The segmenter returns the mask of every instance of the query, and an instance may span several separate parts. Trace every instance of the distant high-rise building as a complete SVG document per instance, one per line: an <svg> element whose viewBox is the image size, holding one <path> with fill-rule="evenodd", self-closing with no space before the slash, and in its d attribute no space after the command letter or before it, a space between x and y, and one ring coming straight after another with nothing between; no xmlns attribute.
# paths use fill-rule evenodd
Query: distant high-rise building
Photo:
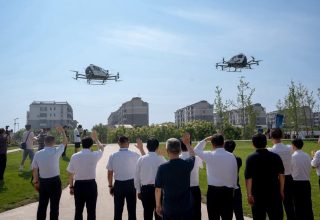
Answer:
<svg viewBox="0 0 320 220"><path fill-rule="evenodd" d="M140 97L135 97L130 100L130 101L123 103L121 107L116 111L111 113L109 117L108 118L108 125L127 125L138 126L149 125L149 107L148 103L143 101Z"/></svg>
<svg viewBox="0 0 320 220"><path fill-rule="evenodd" d="M76 126L76 121L73 120L73 111L71 105L66 102L44 101L35 101L30 104L29 109L27 113L27 124L30 124L34 129L45 128L52 128L58 125L74 127Z"/></svg>
<svg viewBox="0 0 320 220"><path fill-rule="evenodd" d="M175 121L176 125L180 126L188 122L198 120L208 121L213 122L213 105L209 104L208 102L203 100L203 101L198 102L193 104L177 110L175 113Z"/></svg>

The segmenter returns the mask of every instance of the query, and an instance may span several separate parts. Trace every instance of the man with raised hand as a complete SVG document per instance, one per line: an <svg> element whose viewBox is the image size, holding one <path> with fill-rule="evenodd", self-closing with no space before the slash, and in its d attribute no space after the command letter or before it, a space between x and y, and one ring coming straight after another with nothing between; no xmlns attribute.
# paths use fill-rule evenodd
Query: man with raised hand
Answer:
<svg viewBox="0 0 320 220"><path fill-rule="evenodd" d="M155 201L155 179L158 168L161 164L165 163L166 161L163 156L158 155L157 151L159 146L159 141L155 138L148 138L146 146L148 150L147 154L139 158L136 166L135 179L134 177L135 186L139 199L141 199L144 210L144 220L152 220L154 215L156 220L160 220L162 219L155 211L156 206ZM137 144L139 149L143 147L141 139L137 139Z"/></svg>
<svg viewBox="0 0 320 220"><path fill-rule="evenodd" d="M196 156L194 166L191 172L190 181L190 190L192 195L193 201L193 214L194 220L201 220L201 191L199 185L199 169L204 167L203 166L203 162L200 158L200 157ZM190 133L187 132L186 131L181 139L181 149L182 151L180 155L180 158L185 160L185 159L189 159L190 155L188 151L188 148L191 147L191 139Z"/></svg>
<svg viewBox="0 0 320 220"><path fill-rule="evenodd" d="M198 143L194 150L196 155L206 162L207 180L208 184L207 201L207 208L209 220L218 219L231 220L233 216L233 200L234 190L237 189L237 176L238 176L236 159L232 153L227 152L224 148L224 137L220 134L216 134L206 138ZM211 142L213 150L211 151L204 151L204 146L205 148L207 142Z"/></svg>
<svg viewBox="0 0 320 220"><path fill-rule="evenodd" d="M169 157L169 161L159 166L156 177L155 183L156 191L156 211L159 216L162 216L163 220L193 220L192 205L192 198L190 190L190 175L194 165L195 159L195 155L193 150L190 146L187 146L190 154L190 158L184 160L178 157L181 152L181 145L179 140L175 138L171 138L167 140L166 147L167 152ZM163 199L161 204L161 196L163 192Z"/></svg>
<svg viewBox="0 0 320 220"><path fill-rule="evenodd" d="M61 185L59 160L64 150L64 148L68 141L63 129L61 126L57 126L56 129L59 133L63 135L63 143L56 147L55 144L55 138L49 135L45 137L45 146L43 150L38 151L35 155L32 163L33 175L33 182L36 188L39 192L39 202L37 214L37 220L45 220L48 203L50 200L50 220L57 220L59 216L59 204L62 190Z"/></svg>
<svg viewBox="0 0 320 220"><path fill-rule="evenodd" d="M96 176L96 167L98 162L101 158L103 154L104 146L100 142L97 137L97 133L94 129L90 137L85 137L81 140L83 149L79 152L72 155L71 159L67 168L69 175L69 182L70 194L74 195L75 203L75 218L73 219L80 220L84 219L83 218L82 214L85 204L87 208L87 220L96 220L96 205L98 193L97 189L97 185L95 180ZM95 141L99 149L96 151L91 151L92 146L94 141Z"/></svg>

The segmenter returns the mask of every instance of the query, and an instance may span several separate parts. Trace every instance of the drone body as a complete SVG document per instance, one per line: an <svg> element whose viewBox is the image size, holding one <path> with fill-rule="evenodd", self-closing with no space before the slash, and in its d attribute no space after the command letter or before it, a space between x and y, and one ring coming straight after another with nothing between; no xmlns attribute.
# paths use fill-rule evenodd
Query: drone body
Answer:
<svg viewBox="0 0 320 220"><path fill-rule="evenodd" d="M85 70L85 74L79 74L79 71L77 71L71 70L71 71L76 73L76 75L74 79L86 79L88 84L95 85L103 85L109 80L119 81L119 73L115 74L114 75L109 73L109 70L105 70L102 68L92 64L90 64Z"/></svg>
<svg viewBox="0 0 320 220"><path fill-rule="evenodd" d="M251 66L254 65L259 65L259 62L262 60L255 60L255 58L253 57L251 57L252 59L248 61L247 57L244 54L240 53L240 54L233 56L229 61L225 61L223 57L223 59L222 62L216 63L216 67L217 69L220 67L222 71L226 70L229 72L241 72L242 69L252 69Z"/></svg>

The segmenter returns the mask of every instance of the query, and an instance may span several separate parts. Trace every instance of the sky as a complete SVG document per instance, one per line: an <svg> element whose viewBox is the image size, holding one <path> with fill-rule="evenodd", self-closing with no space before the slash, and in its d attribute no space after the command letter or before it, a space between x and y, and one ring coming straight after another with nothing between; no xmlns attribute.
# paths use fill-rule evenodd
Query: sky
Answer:
<svg viewBox="0 0 320 220"><path fill-rule="evenodd" d="M14 119L19 117L20 128L26 123L26 114L32 101L66 101L72 106L75 119L88 129L99 123L106 124L110 113L117 110L123 103L137 96L149 103L149 124L174 121L174 112L178 109L202 100L213 103L215 86L221 86L223 99L236 100L239 77L244 76L254 90L253 102L262 104L267 112L276 110L276 103L286 95L290 80L301 83L314 92L320 87L319 76L320 3L318 0L300 1L267 0L249 1L178 0L174 1L128 0L117 1L105 0L98 1L70 0L43 1L37 0L22 1L18 0L0 0L0 71L1 105L0 128L9 125L13 128ZM71 79L75 75L68 70L84 71L89 64L94 64L111 71L120 73L121 82L110 82L102 86L87 85L85 81ZM221 61L224 56L226 60L241 52L263 61L252 70L245 70L240 73L219 71L215 68L215 64Z"/></svg>

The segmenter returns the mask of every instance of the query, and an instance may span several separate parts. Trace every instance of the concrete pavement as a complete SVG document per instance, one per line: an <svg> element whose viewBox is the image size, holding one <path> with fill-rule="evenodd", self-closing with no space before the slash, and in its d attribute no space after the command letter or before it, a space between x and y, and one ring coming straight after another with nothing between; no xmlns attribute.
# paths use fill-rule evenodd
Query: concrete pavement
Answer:
<svg viewBox="0 0 320 220"><path fill-rule="evenodd" d="M113 197L109 194L108 190L107 175L106 166L109 155L114 152L118 150L118 146L115 144L110 144L105 147L105 150L102 158L99 162L97 166L97 177L96 179L98 187L98 197L96 213L97 219L98 220L102 219L111 220L113 219ZM31 203L31 204L7 211L0 214L0 220L32 220L36 219L36 215L38 203ZM60 219L65 220L70 220L74 219L74 198L69 193L69 187L63 190L60 203ZM140 199L137 202L137 220L143 220L143 210ZM205 203L202 206L202 220L208 220ZM127 213L126 208L124 208L123 219L127 219ZM131 144L130 149L135 150L137 149ZM86 209L84 209L84 219L86 219ZM49 206L48 208L47 216L49 216ZM67 171L61 170L62 173ZM250 219L249 217L244 219Z"/></svg>

